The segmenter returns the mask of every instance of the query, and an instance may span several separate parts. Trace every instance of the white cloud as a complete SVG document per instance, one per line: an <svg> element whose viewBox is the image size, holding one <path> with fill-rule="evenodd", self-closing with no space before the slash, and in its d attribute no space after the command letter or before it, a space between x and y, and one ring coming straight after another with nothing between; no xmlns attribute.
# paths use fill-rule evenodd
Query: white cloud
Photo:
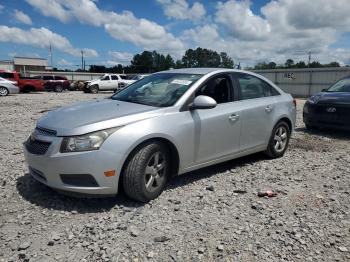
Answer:
<svg viewBox="0 0 350 262"><path fill-rule="evenodd" d="M113 58L117 60L118 61L126 62L130 62L134 55L131 53L125 52L109 51L108 54L109 55Z"/></svg>
<svg viewBox="0 0 350 262"><path fill-rule="evenodd" d="M60 59L57 64L61 66L72 66L73 64L73 63L64 59Z"/></svg>
<svg viewBox="0 0 350 262"><path fill-rule="evenodd" d="M114 38L123 41L129 42L144 49L151 50L156 49L161 52L169 52L173 54L178 55L184 51L184 45L179 39L175 38L172 34L167 32L163 26L149 20L136 18L131 12L126 11L119 13L101 10L97 7L95 2L90 0L77 0L73 1L67 0L49 0L50 4L45 0L25 0L30 4L39 10L42 14L56 18L63 22L66 22L75 19L81 23L96 26L103 26L108 33ZM51 7L55 5L55 9Z"/></svg>
<svg viewBox="0 0 350 262"><path fill-rule="evenodd" d="M28 3L37 9L45 16L50 17L54 17L65 23L69 21L71 18L71 16L63 6L61 5L60 0L26 0Z"/></svg>
<svg viewBox="0 0 350 262"><path fill-rule="evenodd" d="M30 17L26 14L21 11L16 9L15 11L14 9L14 18L18 21L27 25L31 25L32 23L32 21Z"/></svg>
<svg viewBox="0 0 350 262"><path fill-rule="evenodd" d="M328 1L320 0L316 1L302 0L279 0L271 1L261 9L262 15L253 14L250 1L231 0L218 3L214 23L202 25L183 32L181 38L185 42L189 43L189 46L200 46L226 52L233 57L236 62L241 61L248 65L252 65L260 61L274 61L278 63L283 63L290 57L296 61L301 60L307 61L308 52L312 51L312 59L325 63L332 61L337 61L341 63L349 63L350 49L335 49L331 47L343 33L350 32L350 18L338 19L350 11L350 6L347 0L338 0ZM341 5L346 11L340 10Z"/></svg>
<svg viewBox="0 0 350 262"><path fill-rule="evenodd" d="M195 2L190 8L190 6L186 0L157 0L158 3L162 5L165 14L168 18L172 18L180 20L187 20L185 19L194 20L198 20L202 18L206 13L206 11L204 7L201 3L197 2Z"/></svg>
<svg viewBox="0 0 350 262"><path fill-rule="evenodd" d="M216 22L223 24L226 28L229 33L233 36L239 38L243 40L254 40L266 38L271 31L269 23L265 20L259 16L254 15L250 8L250 2L246 1L241 1L231 0L224 3L219 2L217 7L216 18Z"/></svg>
<svg viewBox="0 0 350 262"><path fill-rule="evenodd" d="M0 26L0 36L1 34L0 42L9 42L29 45L42 48L47 48L51 45L53 49L56 49L74 56L81 56L81 49L76 48L72 46L68 39L60 35L55 33L44 27L38 28L32 28L29 30L24 30L16 27ZM87 49L83 49L83 50L86 57L97 57L98 55L96 51L92 49Z"/></svg>

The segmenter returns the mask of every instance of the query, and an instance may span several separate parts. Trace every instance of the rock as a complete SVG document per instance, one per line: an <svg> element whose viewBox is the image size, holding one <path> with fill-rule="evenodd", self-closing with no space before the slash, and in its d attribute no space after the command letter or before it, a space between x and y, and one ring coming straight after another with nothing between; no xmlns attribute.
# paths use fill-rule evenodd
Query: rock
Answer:
<svg viewBox="0 0 350 262"><path fill-rule="evenodd" d="M217 246L217 250L219 251L223 251L224 250L224 246L221 244Z"/></svg>
<svg viewBox="0 0 350 262"><path fill-rule="evenodd" d="M51 239L55 241L59 241L61 237L60 234L59 234L56 232L52 232Z"/></svg>
<svg viewBox="0 0 350 262"><path fill-rule="evenodd" d="M154 242L165 242L171 239L169 237L162 235L164 236L158 236L154 238Z"/></svg>
<svg viewBox="0 0 350 262"><path fill-rule="evenodd" d="M201 254L203 254L205 252L205 248L203 247L199 247L198 249L198 253Z"/></svg>
<svg viewBox="0 0 350 262"><path fill-rule="evenodd" d="M208 187L207 185L206 190L210 191L214 191L214 186L212 185L209 186Z"/></svg>
<svg viewBox="0 0 350 262"><path fill-rule="evenodd" d="M232 193L243 194L247 193L247 191L245 190L237 189L232 191L234 192Z"/></svg>
<svg viewBox="0 0 350 262"><path fill-rule="evenodd" d="M135 237L139 236L139 230L135 227L131 226L133 227L130 227L130 232L131 236Z"/></svg>
<svg viewBox="0 0 350 262"><path fill-rule="evenodd" d="M343 246L339 246L338 249L342 252L348 252L348 249L347 248Z"/></svg>
<svg viewBox="0 0 350 262"><path fill-rule="evenodd" d="M23 242L18 248L19 251L28 249L30 247L31 243L30 241L26 241L28 242Z"/></svg>
<svg viewBox="0 0 350 262"><path fill-rule="evenodd" d="M48 242L48 246L52 246L56 243L52 240L51 240Z"/></svg>
<svg viewBox="0 0 350 262"><path fill-rule="evenodd" d="M151 251L147 254L147 258L153 258L155 254L153 253L155 252Z"/></svg>

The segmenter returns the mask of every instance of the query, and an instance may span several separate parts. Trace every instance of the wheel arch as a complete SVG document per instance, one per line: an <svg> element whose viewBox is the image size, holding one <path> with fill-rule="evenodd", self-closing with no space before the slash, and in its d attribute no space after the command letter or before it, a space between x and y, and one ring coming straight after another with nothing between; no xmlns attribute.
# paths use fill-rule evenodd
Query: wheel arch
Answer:
<svg viewBox="0 0 350 262"><path fill-rule="evenodd" d="M151 142L160 142L164 144L169 150L171 161L171 165L170 169L172 170L170 177L176 176L178 173L180 165L180 159L179 155L178 150L175 144L167 138L159 136L154 136L156 137L147 138L133 146L133 147L129 152L122 164L121 172L119 177L118 186L118 191L122 191L123 179L123 174L127 164L130 159L135 153L138 150L144 145Z"/></svg>
<svg viewBox="0 0 350 262"><path fill-rule="evenodd" d="M290 119L286 116L284 116L278 120L275 124L275 125L280 122L283 121L287 123L291 134L293 130L293 125L291 119Z"/></svg>

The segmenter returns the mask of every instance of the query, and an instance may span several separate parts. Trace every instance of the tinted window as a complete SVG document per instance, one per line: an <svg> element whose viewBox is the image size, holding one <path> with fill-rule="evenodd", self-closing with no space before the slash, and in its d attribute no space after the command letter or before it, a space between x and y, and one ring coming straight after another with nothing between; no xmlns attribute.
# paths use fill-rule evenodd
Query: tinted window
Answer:
<svg viewBox="0 0 350 262"><path fill-rule="evenodd" d="M54 76L55 80L66 80L66 78L61 76Z"/></svg>
<svg viewBox="0 0 350 262"><path fill-rule="evenodd" d="M111 79L114 80L118 80L118 77L115 75L111 75Z"/></svg>
<svg viewBox="0 0 350 262"><path fill-rule="evenodd" d="M43 80L53 80L53 76L43 76Z"/></svg>
<svg viewBox="0 0 350 262"><path fill-rule="evenodd" d="M214 99L218 104L223 103L230 102L231 100L231 83L229 77L224 75L220 75L212 78L209 80L202 86L199 89L196 93L196 96L203 95L208 96Z"/></svg>
<svg viewBox="0 0 350 262"><path fill-rule="evenodd" d="M125 80L129 79L128 76L124 75L120 75L120 78Z"/></svg>
<svg viewBox="0 0 350 262"><path fill-rule="evenodd" d="M346 78L339 81L332 86L326 91L328 92L350 92L350 78Z"/></svg>
<svg viewBox="0 0 350 262"><path fill-rule="evenodd" d="M13 73L1 72L0 73L0 77L7 79L12 78L14 78L14 74Z"/></svg>
<svg viewBox="0 0 350 262"><path fill-rule="evenodd" d="M254 76L246 74L238 74L237 79L239 83L241 96L241 100L251 99L279 95L279 92L274 88L270 85L264 81Z"/></svg>
<svg viewBox="0 0 350 262"><path fill-rule="evenodd" d="M110 80L109 76L105 76L100 79L103 81L105 81Z"/></svg>

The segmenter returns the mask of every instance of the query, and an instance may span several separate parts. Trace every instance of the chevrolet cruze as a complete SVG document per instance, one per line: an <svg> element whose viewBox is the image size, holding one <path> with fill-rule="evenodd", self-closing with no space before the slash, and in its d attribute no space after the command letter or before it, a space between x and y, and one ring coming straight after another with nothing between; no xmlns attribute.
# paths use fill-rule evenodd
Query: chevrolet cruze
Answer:
<svg viewBox="0 0 350 262"><path fill-rule="evenodd" d="M239 70L198 68L165 71L148 76L134 83L107 99L80 103L52 111L38 120L36 127L24 145L25 158L29 166L29 173L37 180L57 190L70 193L96 196L115 195L121 188L130 198L144 202L150 201L161 194L169 177L246 155L262 151L272 158L282 157L285 152L295 123L296 111L295 102L291 96L285 93L270 81L256 74Z"/></svg>

